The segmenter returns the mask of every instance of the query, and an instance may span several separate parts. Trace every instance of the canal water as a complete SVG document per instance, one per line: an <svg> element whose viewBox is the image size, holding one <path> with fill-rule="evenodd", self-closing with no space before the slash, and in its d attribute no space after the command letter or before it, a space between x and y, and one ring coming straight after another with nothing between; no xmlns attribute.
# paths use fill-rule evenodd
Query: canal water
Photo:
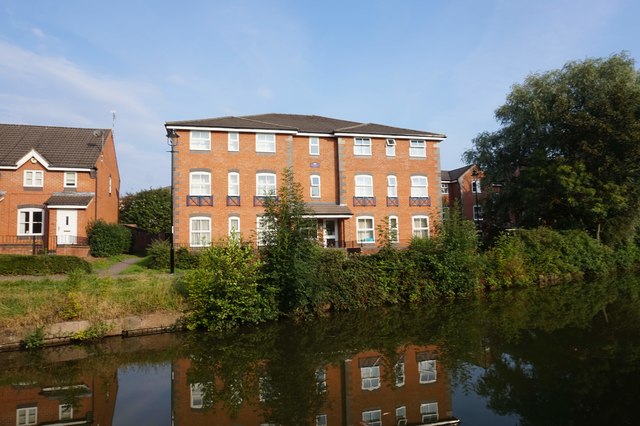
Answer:
<svg viewBox="0 0 640 426"><path fill-rule="evenodd" d="M533 290L491 293L484 298L347 313L301 323L285 322L238 330L223 336L200 333L182 333L110 339L95 345L57 347L29 353L0 353L0 426L43 424L72 425L226 425L230 426L401 425L640 425L637 412L640 399L640 280L630 277L602 282L591 282Z"/></svg>

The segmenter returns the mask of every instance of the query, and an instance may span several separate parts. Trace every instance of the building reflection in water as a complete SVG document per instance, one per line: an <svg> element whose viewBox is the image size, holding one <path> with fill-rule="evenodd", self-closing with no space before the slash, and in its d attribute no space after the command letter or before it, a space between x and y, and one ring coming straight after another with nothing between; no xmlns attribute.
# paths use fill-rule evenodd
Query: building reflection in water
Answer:
<svg viewBox="0 0 640 426"><path fill-rule="evenodd" d="M457 425L460 421L453 416L451 390L447 375L442 364L438 362L434 346L407 346L395 353L384 355L374 351L365 351L350 356L335 364L318 366L308 386L313 387L319 402L315 416L309 416L308 424L319 426L341 425L370 426L399 425ZM227 383L212 377L210 382L202 381L202 375L192 375L192 359L184 358L174 361L172 375L173 421L174 425L216 424L222 426L276 425L283 423L274 418L273 410L280 395L273 389L272 380L279 380L269 377L268 361L257 367L254 375L248 373L252 378L241 382ZM252 392L245 387L252 385L256 388ZM291 407L292 413L299 407Z"/></svg>

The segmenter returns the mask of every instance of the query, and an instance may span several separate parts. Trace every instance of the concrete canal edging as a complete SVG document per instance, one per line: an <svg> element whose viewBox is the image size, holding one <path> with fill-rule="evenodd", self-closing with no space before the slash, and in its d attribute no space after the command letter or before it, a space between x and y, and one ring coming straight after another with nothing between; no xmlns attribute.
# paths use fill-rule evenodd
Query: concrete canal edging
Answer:
<svg viewBox="0 0 640 426"><path fill-rule="evenodd" d="M104 337L117 336L132 336L159 333L178 330L183 328L181 323L182 313L176 312L162 312L143 315L129 316L118 319L111 319L95 322L85 321L69 321L47 325L42 328L41 341L42 346L53 346L96 339ZM0 352L20 349L28 337L33 335L37 330L32 327L23 327L14 329L0 330Z"/></svg>

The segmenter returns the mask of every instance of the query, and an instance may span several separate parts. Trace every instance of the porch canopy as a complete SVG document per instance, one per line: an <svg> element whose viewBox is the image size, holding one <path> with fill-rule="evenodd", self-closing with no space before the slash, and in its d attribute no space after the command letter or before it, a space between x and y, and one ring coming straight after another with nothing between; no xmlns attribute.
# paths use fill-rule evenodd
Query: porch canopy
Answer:
<svg viewBox="0 0 640 426"><path fill-rule="evenodd" d="M313 213L307 216L308 217L318 219L348 219L354 215L346 205L341 205L330 203L305 203L306 207Z"/></svg>
<svg viewBox="0 0 640 426"><path fill-rule="evenodd" d="M94 198L94 192L82 192L78 193L72 192L59 192L53 194L45 203L49 209L64 208L70 209L68 208L86 209Z"/></svg>

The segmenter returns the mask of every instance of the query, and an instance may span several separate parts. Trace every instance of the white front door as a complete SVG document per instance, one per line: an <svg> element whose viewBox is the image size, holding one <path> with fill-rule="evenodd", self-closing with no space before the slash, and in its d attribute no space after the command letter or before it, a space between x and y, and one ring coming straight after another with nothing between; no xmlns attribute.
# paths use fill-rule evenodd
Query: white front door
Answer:
<svg viewBox="0 0 640 426"><path fill-rule="evenodd" d="M77 210L65 210L59 209L57 212L57 230L56 234L57 238L57 244L77 244Z"/></svg>
<svg viewBox="0 0 640 426"><path fill-rule="evenodd" d="M337 220L333 219L325 219L324 222L323 229L324 247L335 247L337 242L338 236Z"/></svg>

